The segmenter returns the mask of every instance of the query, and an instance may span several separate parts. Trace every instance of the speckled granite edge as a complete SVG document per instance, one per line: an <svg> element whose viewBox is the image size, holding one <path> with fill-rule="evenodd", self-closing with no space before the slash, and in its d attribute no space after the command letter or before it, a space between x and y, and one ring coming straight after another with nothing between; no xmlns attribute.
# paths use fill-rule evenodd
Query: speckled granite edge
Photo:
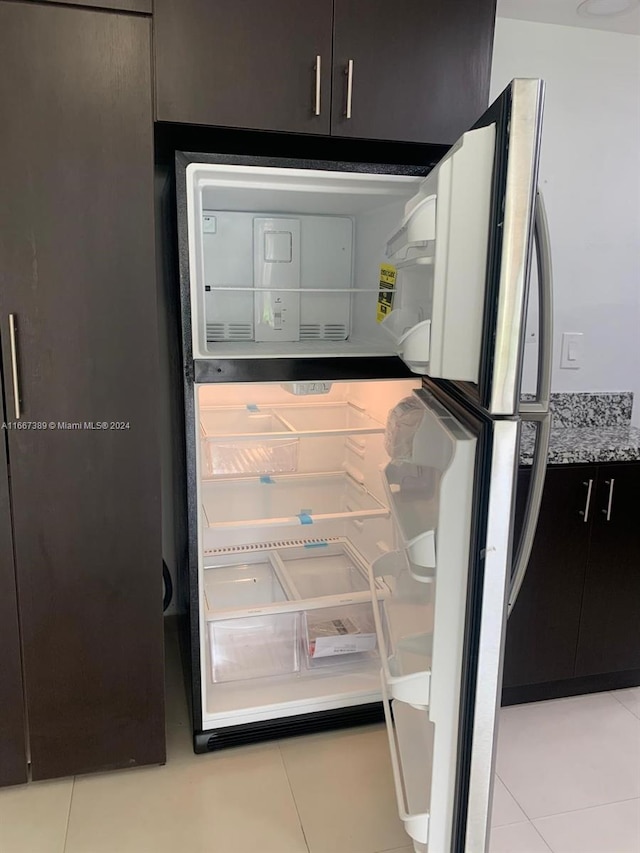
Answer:
<svg viewBox="0 0 640 853"><path fill-rule="evenodd" d="M631 418L633 402L633 392L573 392L569 393L551 393L550 408L552 415L552 424L554 428L595 428L619 426L629 426ZM523 395L523 399L533 399L533 395Z"/></svg>
<svg viewBox="0 0 640 853"><path fill-rule="evenodd" d="M627 425L603 427L553 428L551 432L548 460L549 465L615 462L629 462L640 461L640 429ZM535 427L528 423L522 425L520 463L524 465L531 465L533 457Z"/></svg>

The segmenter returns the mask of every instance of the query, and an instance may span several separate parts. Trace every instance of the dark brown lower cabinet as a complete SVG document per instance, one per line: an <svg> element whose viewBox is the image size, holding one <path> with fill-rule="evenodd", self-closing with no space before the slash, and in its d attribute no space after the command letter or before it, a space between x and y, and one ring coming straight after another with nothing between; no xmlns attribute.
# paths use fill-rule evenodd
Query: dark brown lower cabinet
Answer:
<svg viewBox="0 0 640 853"><path fill-rule="evenodd" d="M157 331L153 235L153 167L150 20L144 17L48 4L0 2L0 175L0 331L7 420L14 425L7 432L14 542L32 778L37 779L164 761L163 635L159 468L157 426ZM10 333L11 320L15 329L15 348Z"/></svg>
<svg viewBox="0 0 640 853"><path fill-rule="evenodd" d="M619 463L608 465L552 467L548 471L536 536L525 580L508 622L503 683L503 703L509 704L640 684L640 526L638 519L640 484L640 463ZM521 516L530 471L521 468L518 483Z"/></svg>
<svg viewBox="0 0 640 853"><path fill-rule="evenodd" d="M6 430L2 429L0 436L0 786L20 783L27 780L26 735L17 606L12 538L7 457ZM5 423L4 404L0 393L0 416Z"/></svg>
<svg viewBox="0 0 640 853"><path fill-rule="evenodd" d="M585 583L576 661L576 677L640 669L640 465L612 465L599 467L597 489L595 494L591 543Z"/></svg>
<svg viewBox="0 0 640 853"><path fill-rule="evenodd" d="M505 688L573 677L589 538L589 516L584 515L590 481L592 493L595 481L595 468L579 467L570 469L552 468L548 470L535 540L524 582L508 623L503 682ZM518 483L518 498L526 494L530 473L529 469L520 469Z"/></svg>

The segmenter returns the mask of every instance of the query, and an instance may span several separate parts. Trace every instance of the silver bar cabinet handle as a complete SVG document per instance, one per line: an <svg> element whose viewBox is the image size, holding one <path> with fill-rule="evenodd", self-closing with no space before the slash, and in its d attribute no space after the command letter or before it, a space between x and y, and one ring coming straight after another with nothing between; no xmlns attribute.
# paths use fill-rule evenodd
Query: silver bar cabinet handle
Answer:
<svg viewBox="0 0 640 853"><path fill-rule="evenodd" d="M15 314L9 314L9 333L10 339L11 361L13 390L15 418L17 420L21 418L21 408L18 373L17 350L16 329Z"/></svg>
<svg viewBox="0 0 640 853"><path fill-rule="evenodd" d="M352 105L353 83L353 77L354 61L349 58L345 73L347 77L346 111L345 112L346 119L351 119L352 115Z"/></svg>
<svg viewBox="0 0 640 853"><path fill-rule="evenodd" d="M584 510L582 510L578 513L583 516L583 522L587 523L589 515L591 496L592 495L593 479L589 479L588 481L584 481L583 485L587 486L587 492L585 505Z"/></svg>
<svg viewBox="0 0 640 853"><path fill-rule="evenodd" d="M612 502L615 480L614 478L609 479L604 482L609 485L609 490L607 508L602 510L603 513L606 514L606 520L608 523L611 519Z"/></svg>
<svg viewBox="0 0 640 853"><path fill-rule="evenodd" d="M321 113L321 55L316 55L315 72L315 93L314 114L319 117Z"/></svg>

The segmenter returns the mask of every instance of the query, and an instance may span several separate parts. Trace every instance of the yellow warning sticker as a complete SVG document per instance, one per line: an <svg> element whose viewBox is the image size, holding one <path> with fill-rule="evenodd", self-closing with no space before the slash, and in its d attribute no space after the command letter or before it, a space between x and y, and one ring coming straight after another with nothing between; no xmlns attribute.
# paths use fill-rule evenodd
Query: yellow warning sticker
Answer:
<svg viewBox="0 0 640 853"><path fill-rule="evenodd" d="M377 322L381 323L388 315L392 311L395 293L397 270L393 265L387 264L380 264L379 288L379 292L377 304Z"/></svg>

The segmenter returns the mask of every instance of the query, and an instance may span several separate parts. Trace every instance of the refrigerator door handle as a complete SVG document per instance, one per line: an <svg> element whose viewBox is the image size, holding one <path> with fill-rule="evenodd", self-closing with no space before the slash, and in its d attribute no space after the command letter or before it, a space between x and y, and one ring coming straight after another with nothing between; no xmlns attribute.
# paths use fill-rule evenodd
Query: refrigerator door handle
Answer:
<svg viewBox="0 0 640 853"><path fill-rule="evenodd" d="M539 356L538 360L536 401L532 402L521 402L519 408L520 414L533 413L546 413L549 409L553 344L553 279L549 232L543 196L538 189L535 202L534 231L538 276L539 314Z"/></svg>
<svg viewBox="0 0 640 853"><path fill-rule="evenodd" d="M527 501L522 531L514 562L508 604L508 615L510 615L525 577L537 527L546 474L548 451L551 426L551 416L549 412L524 416L522 420L530 420L538 423L538 427L532 467L531 481Z"/></svg>

